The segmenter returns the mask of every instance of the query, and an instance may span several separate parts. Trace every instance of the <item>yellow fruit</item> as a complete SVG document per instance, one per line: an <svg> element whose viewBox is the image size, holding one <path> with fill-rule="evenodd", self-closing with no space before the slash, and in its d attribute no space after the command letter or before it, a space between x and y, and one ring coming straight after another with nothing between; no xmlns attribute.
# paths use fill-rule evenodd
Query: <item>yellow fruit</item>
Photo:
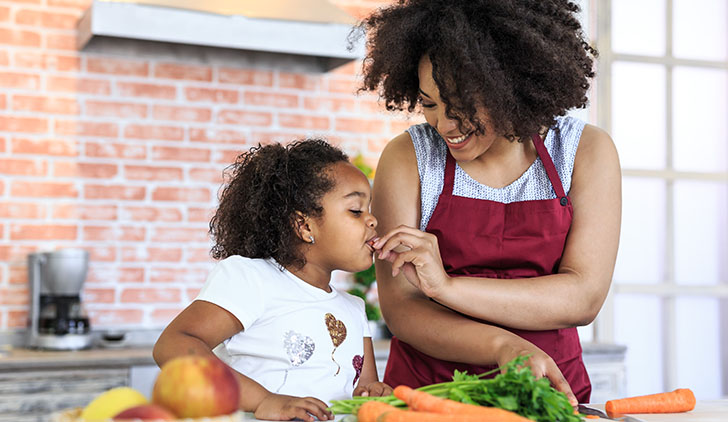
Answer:
<svg viewBox="0 0 728 422"><path fill-rule="evenodd" d="M80 416L84 420L101 420L110 419L119 413L129 408L140 405L149 403L144 395L135 389L128 387L118 387L109 390L99 395L84 408Z"/></svg>

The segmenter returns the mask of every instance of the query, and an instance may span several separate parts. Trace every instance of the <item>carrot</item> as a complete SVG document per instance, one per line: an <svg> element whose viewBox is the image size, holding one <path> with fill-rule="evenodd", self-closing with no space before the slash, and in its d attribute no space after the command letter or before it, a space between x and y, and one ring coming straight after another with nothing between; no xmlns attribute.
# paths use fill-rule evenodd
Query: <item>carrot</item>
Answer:
<svg viewBox="0 0 728 422"><path fill-rule="evenodd" d="M376 422L378 417L383 414L395 410L400 410L395 407L386 403L374 400L363 403L359 408L357 414L357 418L358 422Z"/></svg>
<svg viewBox="0 0 728 422"><path fill-rule="evenodd" d="M694 409L696 402L693 392L689 389L677 389L671 392L660 393L607 401L605 408L608 414L643 413L672 413L685 412Z"/></svg>
<svg viewBox="0 0 728 422"><path fill-rule="evenodd" d="M422 391L416 390L404 385L399 385L394 390L394 395L405 402L410 408L416 411L436 413L437 414L453 414L462 417L465 415L473 415L478 417L482 420L509 422L533 422L517 414L500 408L472 405L438 397Z"/></svg>
<svg viewBox="0 0 728 422"><path fill-rule="evenodd" d="M385 412L376 419L376 422L493 422L510 421L510 419L499 419L495 417L484 417L483 415L467 414L445 414L429 412L409 411L397 409L396 410ZM534 422L527 419L524 421Z"/></svg>

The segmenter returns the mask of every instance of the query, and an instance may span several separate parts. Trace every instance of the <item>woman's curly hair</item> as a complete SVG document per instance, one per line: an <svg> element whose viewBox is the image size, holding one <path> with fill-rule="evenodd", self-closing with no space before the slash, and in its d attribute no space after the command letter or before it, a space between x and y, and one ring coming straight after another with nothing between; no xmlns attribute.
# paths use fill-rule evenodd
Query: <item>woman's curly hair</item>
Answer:
<svg viewBox="0 0 728 422"><path fill-rule="evenodd" d="M306 216L318 217L323 216L322 197L334 187L334 181L329 176L328 167L339 162L348 162L348 156L339 149L320 139L307 139L293 142L287 145L273 144L254 147L237 157L236 161L225 170L224 175L227 183L223 186L218 207L210 223L210 233L215 243L211 251L212 258L221 259L234 255L239 255L251 258L274 258L283 268L290 265L300 268L306 263L300 251L304 241L298 236L297 225L298 212Z"/></svg>
<svg viewBox="0 0 728 422"><path fill-rule="evenodd" d="M554 124L555 117L563 115L571 108L584 108L587 103L586 93L594 76L593 61L598 52L586 42L576 13L581 9L569 0L400 0L396 4L376 11L357 26L367 35L367 54L364 60L362 91L379 91L388 110L414 111L418 98L418 64L423 55L428 55L433 65L433 75L449 118L459 121L461 131L485 132L485 122L479 120L476 111L480 106L485 109L495 132L512 138L527 138Z"/></svg>

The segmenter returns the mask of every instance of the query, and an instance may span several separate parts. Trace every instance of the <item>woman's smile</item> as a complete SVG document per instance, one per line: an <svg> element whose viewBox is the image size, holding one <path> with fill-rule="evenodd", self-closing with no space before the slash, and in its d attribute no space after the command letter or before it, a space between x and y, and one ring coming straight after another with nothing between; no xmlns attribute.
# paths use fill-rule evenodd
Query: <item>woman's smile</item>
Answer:
<svg viewBox="0 0 728 422"><path fill-rule="evenodd" d="M447 143L450 148L455 149L460 149L464 147L468 142L472 138L473 132L457 137L449 137L443 136Z"/></svg>

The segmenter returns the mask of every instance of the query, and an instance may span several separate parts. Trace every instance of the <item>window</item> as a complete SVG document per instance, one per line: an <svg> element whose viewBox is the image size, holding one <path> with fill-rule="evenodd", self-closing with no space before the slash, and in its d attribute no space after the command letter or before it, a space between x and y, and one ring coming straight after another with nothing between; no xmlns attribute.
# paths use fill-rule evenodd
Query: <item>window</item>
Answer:
<svg viewBox="0 0 728 422"><path fill-rule="evenodd" d="M620 246L611 293L594 326L594 340L626 345L627 395L637 395L688 387L702 400L717 399L728 393L728 307L728 1L721 0L591 0L591 9L596 15L596 41L600 54L596 92L591 95L598 125L611 134L618 148L623 171L623 214Z"/></svg>

